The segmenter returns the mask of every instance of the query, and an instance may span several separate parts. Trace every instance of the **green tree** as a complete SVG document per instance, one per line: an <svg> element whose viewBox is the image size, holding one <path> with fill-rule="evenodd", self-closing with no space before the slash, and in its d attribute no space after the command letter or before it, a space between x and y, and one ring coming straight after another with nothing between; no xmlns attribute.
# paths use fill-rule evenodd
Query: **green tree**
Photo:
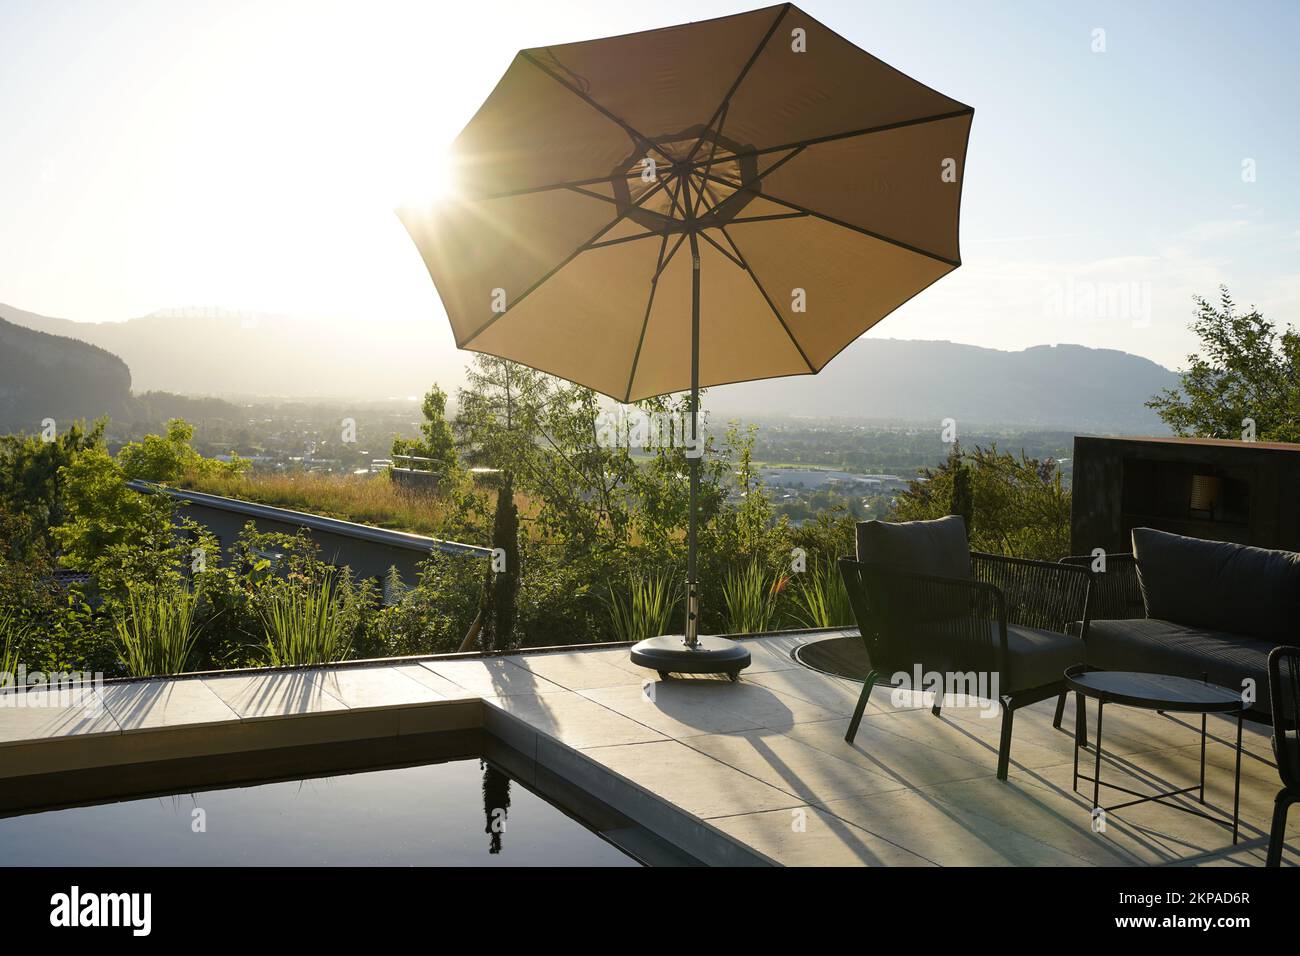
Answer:
<svg viewBox="0 0 1300 956"><path fill-rule="evenodd" d="M444 482L456 479L460 469L452 428L446 416L447 394L435 383L424 397L422 405L423 421L420 425L421 438L415 439L395 438L392 447L392 456L406 455L430 459L432 463L430 469Z"/></svg>
<svg viewBox="0 0 1300 956"><path fill-rule="evenodd" d="M1165 390L1147 403L1179 436L1241 438L1247 418L1255 422L1255 437L1260 440L1300 442L1300 335L1292 326L1280 331L1253 306L1248 312L1240 313L1227 288L1221 286L1218 304L1196 296L1197 313L1190 327L1201 340L1201 350L1188 356L1188 366L1178 387Z"/></svg>
<svg viewBox="0 0 1300 956"><path fill-rule="evenodd" d="M494 552L504 557L504 568L494 569L491 586L491 612L488 624L493 650L507 650L514 645L517 613L517 597L520 583L519 528L518 511L509 474L498 484L492 540Z"/></svg>
<svg viewBox="0 0 1300 956"><path fill-rule="evenodd" d="M1068 554L1070 533L1070 491L1065 487L1059 467L1054 459L1041 460L999 451L994 445L987 449L979 448L951 456L937 468L924 470L898 498L891 520L927 520L950 514L955 499L960 500L961 493L954 495L954 488L961 480L962 471L969 473L970 541L973 549L1022 557L1053 560Z"/></svg>
<svg viewBox="0 0 1300 956"><path fill-rule="evenodd" d="M139 442L126 443L118 452L117 460L126 479L139 479L174 484L187 475L239 474L247 469L251 463L236 457L228 463L201 456L192 446L195 428L183 419L175 418L168 421L165 435L147 435Z"/></svg>
<svg viewBox="0 0 1300 956"><path fill-rule="evenodd" d="M54 545L53 529L65 520L64 486L66 469L86 450L102 448L106 419L100 419L89 430L79 421L47 442L40 437L17 434L0 436L0 507L11 516L26 516L22 540L15 536L10 542L10 547L24 549L41 544L48 548Z"/></svg>
<svg viewBox="0 0 1300 956"><path fill-rule="evenodd" d="M949 513L963 518L969 536L975 534L973 490L970 468L963 462L959 442L954 442L949 456L948 465L952 479L950 497Z"/></svg>

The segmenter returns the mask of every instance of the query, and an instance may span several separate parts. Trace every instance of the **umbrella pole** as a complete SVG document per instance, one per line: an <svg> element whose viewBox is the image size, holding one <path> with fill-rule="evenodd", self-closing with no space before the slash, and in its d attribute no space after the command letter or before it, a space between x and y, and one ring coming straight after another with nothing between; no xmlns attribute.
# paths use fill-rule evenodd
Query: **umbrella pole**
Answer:
<svg viewBox="0 0 1300 956"><path fill-rule="evenodd" d="M740 672L751 663L751 654L743 645L725 638L707 635L701 639L698 632L699 606L697 563L698 499L700 468L702 453L699 432L700 286L701 276L698 238L695 225L692 221L687 228L692 257L691 406L690 441L687 450L689 477L689 509L687 539L687 605L683 635L662 635L645 639L631 649L631 660L635 664L656 670L664 680L673 672L689 673L726 674L734 681L738 681Z"/></svg>
<svg viewBox="0 0 1300 956"><path fill-rule="evenodd" d="M699 603L697 567L697 519L700 455L698 428L699 398L700 266L697 234L693 229L689 235L692 259L692 323L690 443L688 447L689 497L687 574L687 601L684 642L690 648L698 644L698 625Z"/></svg>

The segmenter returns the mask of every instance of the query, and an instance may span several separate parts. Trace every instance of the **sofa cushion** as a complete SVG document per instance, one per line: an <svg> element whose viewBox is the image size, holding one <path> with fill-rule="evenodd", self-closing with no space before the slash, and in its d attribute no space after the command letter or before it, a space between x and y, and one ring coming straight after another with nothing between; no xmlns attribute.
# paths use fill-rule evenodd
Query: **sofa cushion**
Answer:
<svg viewBox="0 0 1300 956"><path fill-rule="evenodd" d="M940 519L903 522L866 521L857 524L857 558L859 562L884 564L903 570L925 574L967 579L971 577L969 549L964 522L960 516L952 515Z"/></svg>
<svg viewBox="0 0 1300 956"><path fill-rule="evenodd" d="M1255 699L1248 709L1269 712L1267 656L1276 643L1232 633L1196 628L1165 620L1147 618L1131 620L1096 620L1090 622L1086 642L1086 663L1093 668L1157 673L1207 681L1237 691L1244 690L1244 681L1252 679Z"/></svg>
<svg viewBox="0 0 1300 956"><path fill-rule="evenodd" d="M1239 634L1276 642L1300 640L1300 554L1186 537L1143 527L1132 531L1133 551L1137 561L1139 581L1147 616L1207 630Z"/></svg>

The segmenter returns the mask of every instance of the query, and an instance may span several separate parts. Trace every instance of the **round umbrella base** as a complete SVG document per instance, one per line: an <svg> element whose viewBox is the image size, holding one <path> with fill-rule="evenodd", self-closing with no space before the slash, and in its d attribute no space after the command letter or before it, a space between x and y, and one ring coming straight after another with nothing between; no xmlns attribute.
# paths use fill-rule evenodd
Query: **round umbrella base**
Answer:
<svg viewBox="0 0 1300 956"><path fill-rule="evenodd" d="M667 678L670 673L713 674L725 673L734 681L738 680L739 672L751 664L750 652L736 642L721 637L699 636L695 647L686 646L681 635L664 635L641 641L631 649L631 663L658 671L661 678Z"/></svg>

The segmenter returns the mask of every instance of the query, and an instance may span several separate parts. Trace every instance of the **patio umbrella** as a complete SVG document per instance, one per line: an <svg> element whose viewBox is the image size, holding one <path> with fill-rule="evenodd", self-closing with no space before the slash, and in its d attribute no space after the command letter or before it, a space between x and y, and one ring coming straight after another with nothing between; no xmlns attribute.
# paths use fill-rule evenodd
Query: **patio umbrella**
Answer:
<svg viewBox="0 0 1300 956"><path fill-rule="evenodd" d="M699 389L711 385L815 372L894 309L959 265L958 220L971 108L929 88L863 51L791 4L712 20L520 52L452 148L459 186L454 195L398 210L442 298L458 347L506 358L576 382L621 402L691 390L686 634L652 639L633 648L633 661L663 672L737 673L750 662L748 653L730 641L698 635L697 522Z"/></svg>

